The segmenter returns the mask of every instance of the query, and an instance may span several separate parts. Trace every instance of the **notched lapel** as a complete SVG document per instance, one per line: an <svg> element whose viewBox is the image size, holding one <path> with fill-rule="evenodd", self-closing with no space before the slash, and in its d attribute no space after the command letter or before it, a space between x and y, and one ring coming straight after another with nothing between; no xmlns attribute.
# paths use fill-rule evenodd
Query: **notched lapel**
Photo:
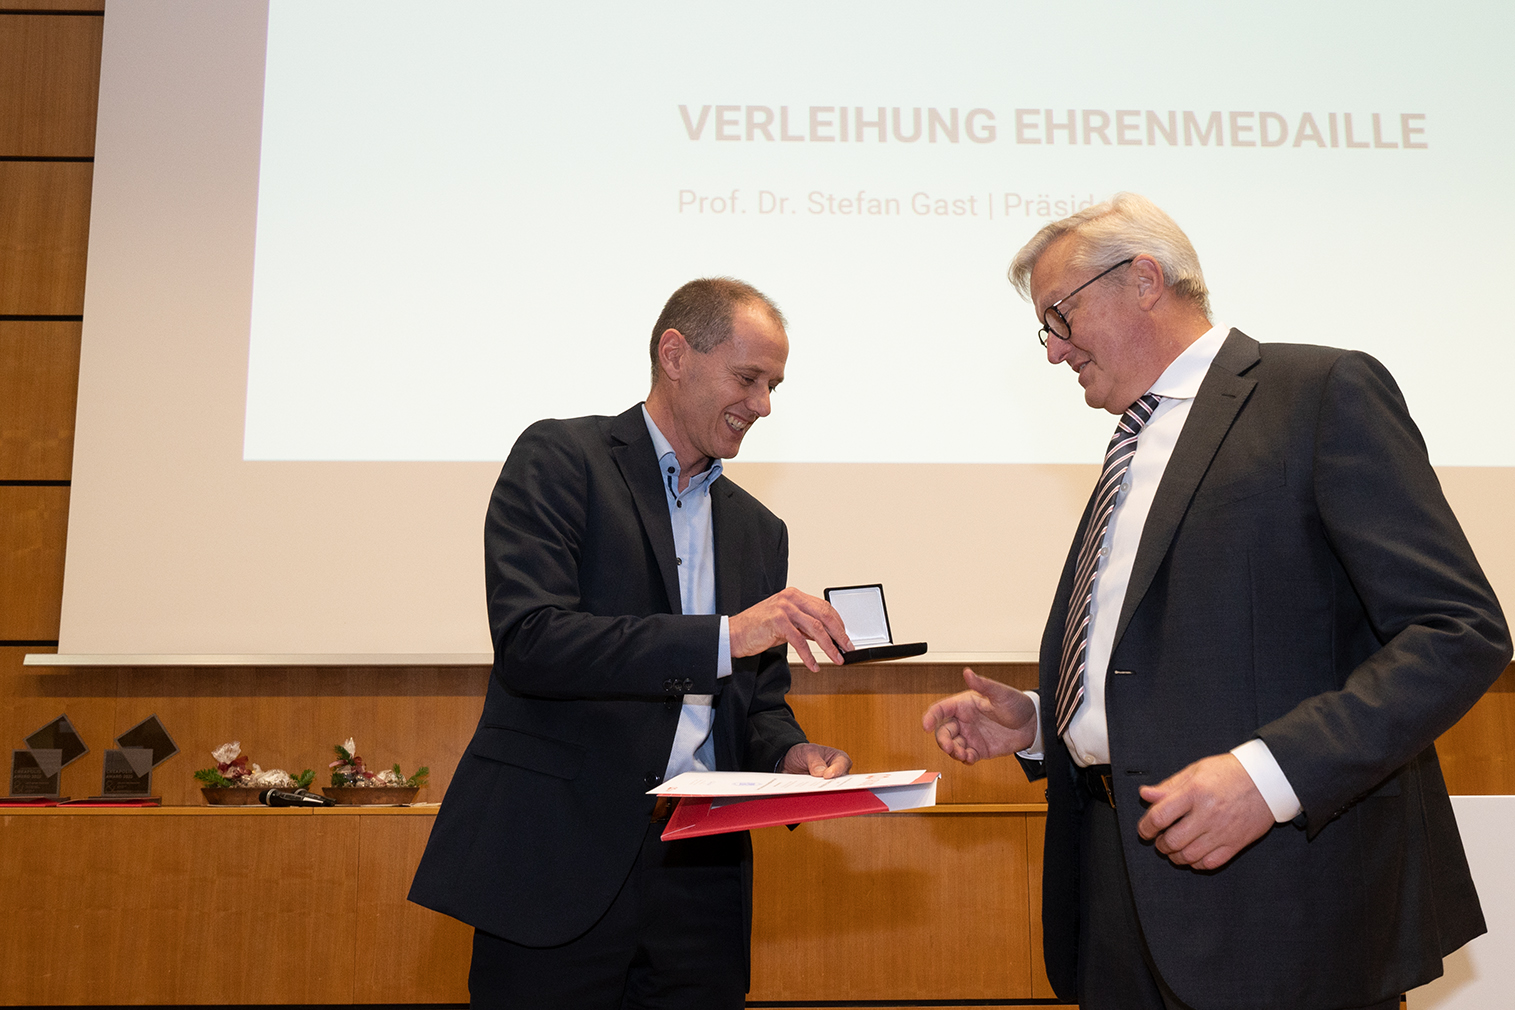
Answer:
<svg viewBox="0 0 1515 1010"><path fill-rule="evenodd" d="M718 613L730 615L743 609L741 591L742 527L731 514L734 491L728 479L723 476L716 481L711 490L713 536L715 551L716 602Z"/></svg>
<svg viewBox="0 0 1515 1010"><path fill-rule="evenodd" d="M682 614L682 604L677 575L677 558L664 487L660 481L652 441L639 405L615 418L610 429L613 440L611 452L627 485L658 564L672 614Z"/></svg>
<svg viewBox="0 0 1515 1010"><path fill-rule="evenodd" d="M1257 382L1241 375L1259 360L1258 343L1233 327L1204 378L1155 495L1139 543L1112 648L1118 646L1137 606L1150 586L1202 477Z"/></svg>

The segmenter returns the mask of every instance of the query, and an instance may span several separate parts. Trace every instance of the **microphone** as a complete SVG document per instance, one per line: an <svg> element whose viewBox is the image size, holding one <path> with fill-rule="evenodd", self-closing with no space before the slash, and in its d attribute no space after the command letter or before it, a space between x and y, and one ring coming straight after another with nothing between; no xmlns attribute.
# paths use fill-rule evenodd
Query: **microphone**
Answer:
<svg viewBox="0 0 1515 1010"><path fill-rule="evenodd" d="M292 791L286 791L275 789L267 789L260 792L258 796L259 802L270 807L327 807L336 805L336 800L308 792L303 789Z"/></svg>

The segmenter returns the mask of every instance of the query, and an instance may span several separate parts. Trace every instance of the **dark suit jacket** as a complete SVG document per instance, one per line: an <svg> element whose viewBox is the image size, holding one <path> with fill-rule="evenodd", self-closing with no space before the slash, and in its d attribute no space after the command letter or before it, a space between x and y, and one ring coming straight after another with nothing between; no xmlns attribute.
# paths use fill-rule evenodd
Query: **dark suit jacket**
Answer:
<svg viewBox="0 0 1515 1010"><path fill-rule="evenodd" d="M645 792L662 780L686 693L716 695L713 734L718 769L771 771L791 746L805 739L784 699L791 681L783 647L733 662L732 677L716 680L719 616L682 615L671 523L654 449L639 406L619 416L538 421L521 435L502 470L485 520L486 582L495 660L480 723L445 796L409 899L517 943L541 947L565 943L586 931L611 904L638 854L655 800ZM718 611L732 615L783 589L787 578L787 531L781 520L723 476L711 488Z"/></svg>
<svg viewBox="0 0 1515 1010"><path fill-rule="evenodd" d="M1233 329L1202 383L1143 529L1107 672L1107 712L1118 821L1139 915L1156 967L1181 1000L1202 1008L1345 1007L1378 1002L1441 975L1441 958L1485 929L1432 742L1481 696L1512 657L1501 609L1442 493L1399 390L1381 364L1361 353L1301 345L1261 344ZM1264 739L1302 802L1301 818L1275 828L1217 872L1177 868L1137 835L1139 788L1255 737ZM1049 975L1061 999L1073 1000L1077 973L1079 803L1069 753L1051 726L1054 705L1042 706L1049 807L1044 874L1044 944ZM1053 698L1074 560L1087 511L1056 594L1040 652L1041 697Z"/></svg>

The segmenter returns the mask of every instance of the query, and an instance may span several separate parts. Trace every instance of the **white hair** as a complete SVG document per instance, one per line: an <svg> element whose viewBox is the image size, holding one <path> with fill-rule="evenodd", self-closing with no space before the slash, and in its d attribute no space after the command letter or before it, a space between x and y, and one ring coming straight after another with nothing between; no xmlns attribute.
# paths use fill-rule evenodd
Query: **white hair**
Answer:
<svg viewBox="0 0 1515 1010"><path fill-rule="evenodd" d="M1145 197L1123 191L1108 200L1043 227L1014 257L1008 274L1013 287L1029 300L1030 280L1035 263L1052 243L1070 232L1080 240L1070 257L1070 264L1096 273L1137 255L1149 255L1161 266L1166 284L1179 295L1191 301L1209 318L1211 314L1208 292L1196 252L1184 232L1170 216Z"/></svg>

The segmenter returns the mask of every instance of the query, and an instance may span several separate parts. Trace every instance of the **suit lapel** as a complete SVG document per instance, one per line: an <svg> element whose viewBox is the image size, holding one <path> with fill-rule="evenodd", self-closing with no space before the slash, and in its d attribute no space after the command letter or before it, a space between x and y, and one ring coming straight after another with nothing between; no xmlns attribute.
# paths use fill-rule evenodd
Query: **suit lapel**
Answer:
<svg viewBox="0 0 1515 1010"><path fill-rule="evenodd" d="M730 481L722 475L711 488L712 522L715 554L716 602L718 613L733 614L742 609L740 560L742 556L741 527L732 514L734 490Z"/></svg>
<svg viewBox="0 0 1515 1010"><path fill-rule="evenodd" d="M1154 497L1141 537L1112 646L1112 654L1167 553L1173 537L1205 472L1256 382L1240 375L1259 360L1258 343L1233 327L1204 378Z"/></svg>
<svg viewBox="0 0 1515 1010"><path fill-rule="evenodd" d="M657 562L672 613L683 613L677 573L677 559L665 490L658 472L655 450L639 404L615 418L611 425L612 444L611 452L625 480Z"/></svg>

